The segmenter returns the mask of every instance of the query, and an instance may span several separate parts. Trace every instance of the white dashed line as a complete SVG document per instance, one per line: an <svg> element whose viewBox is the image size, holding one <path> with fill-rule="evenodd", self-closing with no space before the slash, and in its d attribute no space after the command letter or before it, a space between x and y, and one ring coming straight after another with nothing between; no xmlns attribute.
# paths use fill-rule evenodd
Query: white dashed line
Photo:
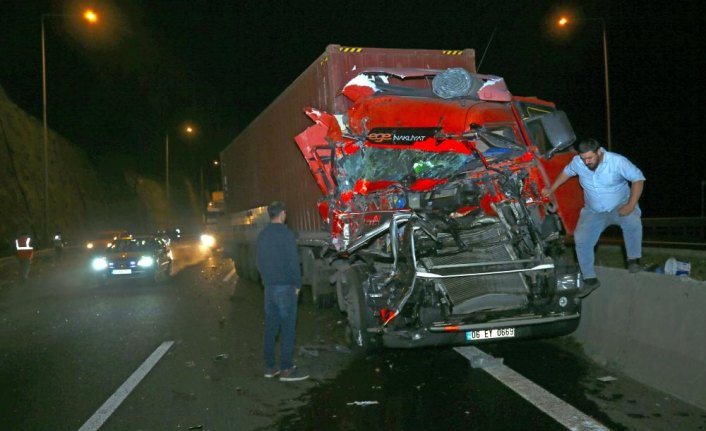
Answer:
<svg viewBox="0 0 706 431"><path fill-rule="evenodd" d="M97 431L103 424L127 397L139 383L149 372L174 343L173 341L164 341L138 368L115 392L81 427L78 431Z"/></svg>
<svg viewBox="0 0 706 431"><path fill-rule="evenodd" d="M585 414L521 375L486 353L475 347L455 347L456 351L473 363L489 363L488 367L480 365L483 370L498 380L568 429L574 431L608 431L609 429L589 416Z"/></svg>
<svg viewBox="0 0 706 431"><path fill-rule="evenodd" d="M227 282L235 275L236 271L235 269L231 269L231 271L226 275L222 281L223 283Z"/></svg>

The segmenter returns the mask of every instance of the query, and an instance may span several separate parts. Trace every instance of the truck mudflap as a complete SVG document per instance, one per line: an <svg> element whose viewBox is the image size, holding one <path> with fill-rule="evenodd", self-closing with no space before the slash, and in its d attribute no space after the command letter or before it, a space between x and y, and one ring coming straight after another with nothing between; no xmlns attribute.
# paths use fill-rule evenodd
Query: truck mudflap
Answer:
<svg viewBox="0 0 706 431"><path fill-rule="evenodd" d="M433 325L427 329L421 329L417 331L386 331L379 328L369 328L369 332L381 334L382 346L390 348L413 348L446 345L462 345L492 343L522 339L555 337L570 334L576 330L580 321L580 311L564 316L530 318L480 324L456 325L445 323Z"/></svg>

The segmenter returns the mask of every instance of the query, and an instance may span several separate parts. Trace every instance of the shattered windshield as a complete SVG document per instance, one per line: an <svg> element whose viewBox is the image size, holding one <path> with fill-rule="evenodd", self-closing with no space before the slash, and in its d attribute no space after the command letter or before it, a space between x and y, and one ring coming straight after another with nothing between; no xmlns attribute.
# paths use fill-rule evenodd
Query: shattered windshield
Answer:
<svg viewBox="0 0 706 431"><path fill-rule="evenodd" d="M476 154L464 154L456 152L433 152L410 149L393 149L381 147L365 146L359 151L344 158L338 162L338 179L341 190L351 190L357 180L401 182L406 179L444 179L460 173L482 168L484 164ZM494 130L490 133L486 133L492 146L487 145L480 140L476 141L476 147L483 155L489 163L520 156L522 149L508 145L507 141L499 139L491 139L494 134L514 139L514 134L511 128L502 127Z"/></svg>

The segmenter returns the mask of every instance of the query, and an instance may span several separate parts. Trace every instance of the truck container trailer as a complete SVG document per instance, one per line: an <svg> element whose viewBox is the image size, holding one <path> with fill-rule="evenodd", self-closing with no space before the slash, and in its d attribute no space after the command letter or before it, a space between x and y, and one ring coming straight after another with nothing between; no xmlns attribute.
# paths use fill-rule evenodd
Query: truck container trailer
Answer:
<svg viewBox="0 0 706 431"><path fill-rule="evenodd" d="M279 199L287 204L288 224L297 233L304 284L311 286L311 298L323 307L336 305L347 317L346 334L352 346L362 349L379 346L406 348L433 345L452 345L567 334L578 326L581 307L579 270L565 258L564 236L573 232L583 199L576 182L571 182L550 198L541 195L573 155L574 133L565 114L547 100L512 95L501 76L476 74L474 50L437 50L358 48L329 45L323 53L220 153L226 208L218 233L226 255L233 258L239 276L256 282L255 245L257 234L268 221L266 204Z"/></svg>

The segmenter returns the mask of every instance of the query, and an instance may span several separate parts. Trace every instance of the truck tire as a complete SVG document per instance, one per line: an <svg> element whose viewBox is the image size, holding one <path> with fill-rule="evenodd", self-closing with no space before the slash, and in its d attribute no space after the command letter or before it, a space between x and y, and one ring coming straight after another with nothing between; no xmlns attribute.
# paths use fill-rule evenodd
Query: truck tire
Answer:
<svg viewBox="0 0 706 431"><path fill-rule="evenodd" d="M327 266L320 260L315 260L313 265L314 269L311 275L311 291L313 304L317 304L319 309L327 309L332 307L335 301L335 293L334 286L330 282L330 277L334 270Z"/></svg>
<svg viewBox="0 0 706 431"><path fill-rule="evenodd" d="M346 341L351 350L358 353L368 353L376 349L379 345L379 337L366 331L368 328L375 325L375 317L373 311L367 306L367 302L365 296L365 285L367 285L367 277L368 273L363 265L354 265L346 271L345 277L346 289L346 304L347 322L345 332Z"/></svg>
<svg viewBox="0 0 706 431"><path fill-rule="evenodd" d="M246 247L247 254L245 259L247 262L247 276L248 280L257 283L259 280L259 272L257 268L256 261L256 252L254 244L248 244Z"/></svg>

